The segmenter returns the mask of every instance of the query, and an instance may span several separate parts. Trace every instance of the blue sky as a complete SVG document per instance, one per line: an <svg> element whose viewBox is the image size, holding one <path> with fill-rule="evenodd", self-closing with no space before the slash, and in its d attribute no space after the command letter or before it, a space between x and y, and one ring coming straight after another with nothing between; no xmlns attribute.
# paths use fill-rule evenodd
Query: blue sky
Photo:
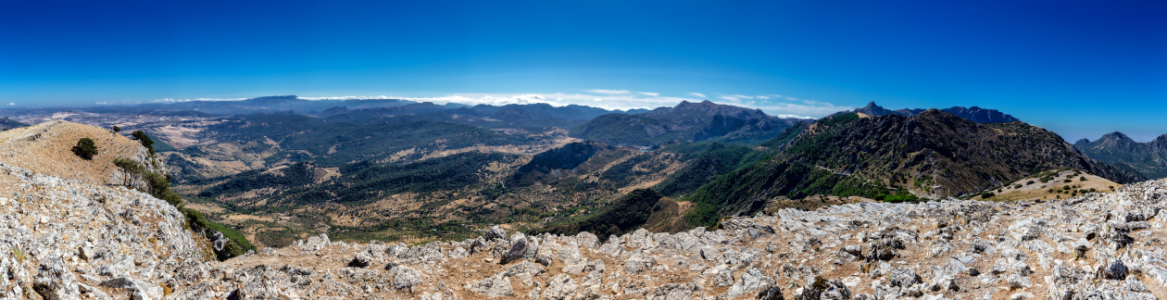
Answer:
<svg viewBox="0 0 1167 300"><path fill-rule="evenodd" d="M1167 132L1167 5L1162 1L629 1L559 1L261 2L225 1L73 2L0 0L0 103L23 107L206 98L227 99L293 94L310 97L383 96L439 101L576 103L610 108L655 107L696 98L760 108L771 114L817 117L874 101L887 108L977 106L999 109L1030 123L1056 131L1067 139L1092 138L1117 129L1142 142Z"/></svg>

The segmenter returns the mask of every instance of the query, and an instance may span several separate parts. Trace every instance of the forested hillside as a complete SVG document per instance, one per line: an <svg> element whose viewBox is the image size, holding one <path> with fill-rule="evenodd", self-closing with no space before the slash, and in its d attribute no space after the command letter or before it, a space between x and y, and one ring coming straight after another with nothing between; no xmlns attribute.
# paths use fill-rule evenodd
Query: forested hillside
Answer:
<svg viewBox="0 0 1167 300"><path fill-rule="evenodd" d="M798 199L811 195L861 196L872 198L914 199L918 197L938 198L964 196L1047 170L1062 168L1075 168L1121 183L1142 180L1140 175L1126 172L1083 155L1052 132L1022 123L980 124L935 109L909 117L893 114L875 117L862 117L852 112L822 119L801 132L787 148L770 159L757 162L722 176L700 189L689 198L696 206L690 217L694 224L712 225L718 216L752 212L763 208L769 200L779 197Z"/></svg>

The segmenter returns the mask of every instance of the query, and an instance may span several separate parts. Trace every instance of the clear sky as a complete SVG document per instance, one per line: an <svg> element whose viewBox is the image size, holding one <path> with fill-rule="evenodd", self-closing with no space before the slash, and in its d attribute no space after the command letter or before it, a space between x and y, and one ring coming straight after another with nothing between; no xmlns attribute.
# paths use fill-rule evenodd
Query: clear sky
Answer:
<svg viewBox="0 0 1167 300"><path fill-rule="evenodd" d="M1167 132L1167 2L1161 1L620 1L369 1L267 1L0 1L0 103L14 107L153 101L161 99L228 99L291 94L310 97L380 96L477 102L527 102L575 103L611 108L653 107L700 99L760 108L771 114L817 117L874 101L887 108L977 106L999 109L1030 123L1056 131L1067 139L1092 138L1117 129L1143 142Z"/></svg>

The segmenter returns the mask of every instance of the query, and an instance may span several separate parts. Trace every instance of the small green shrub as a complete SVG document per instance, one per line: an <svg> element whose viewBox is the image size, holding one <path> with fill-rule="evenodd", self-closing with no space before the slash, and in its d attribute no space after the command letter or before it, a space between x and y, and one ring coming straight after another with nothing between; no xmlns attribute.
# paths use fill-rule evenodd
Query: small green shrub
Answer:
<svg viewBox="0 0 1167 300"><path fill-rule="evenodd" d="M1087 178L1083 176L1082 176L1078 179L1081 181L1087 181Z"/></svg>
<svg viewBox="0 0 1167 300"><path fill-rule="evenodd" d="M93 140L89 138L81 138L78 142L76 146L72 148L72 151L78 156L86 160L92 160L93 156L99 153L98 149Z"/></svg>
<svg viewBox="0 0 1167 300"><path fill-rule="evenodd" d="M1024 185L1018 184L1017 184L1012 188L1017 189L1018 189L1022 187Z"/></svg>
<svg viewBox="0 0 1167 300"><path fill-rule="evenodd" d="M1031 185L1035 183L1035 181L1031 180L1030 180L1025 184L1027 185Z"/></svg>
<svg viewBox="0 0 1167 300"><path fill-rule="evenodd" d="M134 132L130 134L135 138L146 148L147 148L150 155L154 155L155 151L153 147L153 141L147 134L140 130Z"/></svg>
<svg viewBox="0 0 1167 300"><path fill-rule="evenodd" d="M985 192L981 194L982 199L986 199L994 197L996 195L992 192Z"/></svg>
<svg viewBox="0 0 1167 300"><path fill-rule="evenodd" d="M115 125L116 126L112 126L112 130L116 133L121 132L121 128L120 127Z"/></svg>
<svg viewBox="0 0 1167 300"><path fill-rule="evenodd" d="M210 221L200 212L186 208L183 212L186 216L190 227L197 232L206 232L209 239L214 232L221 232L225 238L231 240L225 246L223 251L218 254L218 260L224 260L236 256L241 255L248 250L257 250L238 230Z"/></svg>

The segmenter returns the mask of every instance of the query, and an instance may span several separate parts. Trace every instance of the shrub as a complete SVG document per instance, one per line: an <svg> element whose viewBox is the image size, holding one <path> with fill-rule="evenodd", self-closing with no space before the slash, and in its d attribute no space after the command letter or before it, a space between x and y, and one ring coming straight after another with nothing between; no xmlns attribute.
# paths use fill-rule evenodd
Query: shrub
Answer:
<svg viewBox="0 0 1167 300"><path fill-rule="evenodd" d="M115 125L116 126L112 126L112 130L116 133L121 132L121 128L120 127Z"/></svg>
<svg viewBox="0 0 1167 300"><path fill-rule="evenodd" d="M209 221L203 214L197 211L186 208L183 212L187 218L190 227L197 232L204 232L208 238L212 237L214 232L221 232L225 238L231 240L224 247L224 251L217 252L218 259L222 260L243 254L248 250L257 250L238 230Z"/></svg>
<svg viewBox="0 0 1167 300"><path fill-rule="evenodd" d="M93 156L98 154L98 149L93 140L89 138L81 138L78 142L76 146L72 148L72 151L78 156L86 160L92 160Z"/></svg>
<svg viewBox="0 0 1167 300"><path fill-rule="evenodd" d="M1018 189L1022 187L1024 185L1018 184L1017 184L1012 188L1017 189Z"/></svg>
<svg viewBox="0 0 1167 300"><path fill-rule="evenodd" d="M1072 179L1068 179L1068 178L1063 181L1065 183L1071 183L1072 181Z"/></svg>
<svg viewBox="0 0 1167 300"><path fill-rule="evenodd" d="M914 195L910 194L905 194L901 195L878 195L875 197L883 196L882 199L876 199L881 201L893 203L908 202L916 203L921 201L922 199Z"/></svg>
<svg viewBox="0 0 1167 300"><path fill-rule="evenodd" d="M1087 178L1083 176L1078 179L1081 181L1087 181Z"/></svg>
<svg viewBox="0 0 1167 300"><path fill-rule="evenodd" d="M135 138L146 148L147 148L150 155L154 155L155 152L152 146L154 142L152 140L149 136L139 129L138 131L134 131L131 135Z"/></svg>
<svg viewBox="0 0 1167 300"><path fill-rule="evenodd" d="M1031 185L1035 183L1035 181L1031 180L1030 180L1025 184L1027 185Z"/></svg>
<svg viewBox="0 0 1167 300"><path fill-rule="evenodd" d="M981 194L982 199L986 199L994 197L996 195L992 192L985 192Z"/></svg>

